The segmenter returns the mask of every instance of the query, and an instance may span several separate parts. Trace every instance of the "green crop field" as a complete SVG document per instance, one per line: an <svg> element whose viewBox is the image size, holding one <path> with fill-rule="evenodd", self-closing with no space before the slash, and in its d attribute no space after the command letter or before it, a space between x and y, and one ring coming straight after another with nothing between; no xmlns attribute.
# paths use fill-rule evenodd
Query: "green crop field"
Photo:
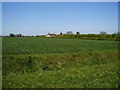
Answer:
<svg viewBox="0 0 120 90"><path fill-rule="evenodd" d="M120 73L118 71L118 41L113 41L91 40L69 39L48 38L32 37L22 37L18 38L14 37L3 37L2 40L2 52L3 56L2 58L3 88L117 88L118 86L118 77Z"/></svg>

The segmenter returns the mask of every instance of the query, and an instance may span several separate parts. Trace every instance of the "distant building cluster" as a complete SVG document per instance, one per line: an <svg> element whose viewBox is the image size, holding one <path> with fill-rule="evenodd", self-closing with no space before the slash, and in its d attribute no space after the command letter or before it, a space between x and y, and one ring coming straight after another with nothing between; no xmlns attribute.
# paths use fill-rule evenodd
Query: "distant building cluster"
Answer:
<svg viewBox="0 0 120 90"><path fill-rule="evenodd" d="M51 34L49 33L45 36L48 37L54 37L58 35L54 34Z"/></svg>
<svg viewBox="0 0 120 90"><path fill-rule="evenodd" d="M59 36L56 34L51 34L49 33L45 36L48 37L52 37ZM69 31L65 34L69 35L73 35L73 32L71 31ZM63 35L62 34L62 33L61 31L59 35ZM80 33L79 32L79 34L80 34Z"/></svg>

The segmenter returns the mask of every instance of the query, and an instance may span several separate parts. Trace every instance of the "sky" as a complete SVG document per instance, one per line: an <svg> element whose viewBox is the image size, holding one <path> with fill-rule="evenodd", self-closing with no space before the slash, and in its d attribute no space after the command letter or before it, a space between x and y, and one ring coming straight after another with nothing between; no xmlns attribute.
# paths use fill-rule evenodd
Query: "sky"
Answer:
<svg viewBox="0 0 120 90"><path fill-rule="evenodd" d="M1 0L4 2L118 2L120 0Z"/></svg>
<svg viewBox="0 0 120 90"><path fill-rule="evenodd" d="M118 31L118 3L116 2L3 2L2 5L2 35L9 35L9 33L16 33L14 34L20 33L24 35L44 35L49 33L53 33L58 34L61 32L66 33L67 31L71 31L75 34L78 30L81 33L85 34L90 33L98 33L102 31L104 31L108 33L113 33Z"/></svg>

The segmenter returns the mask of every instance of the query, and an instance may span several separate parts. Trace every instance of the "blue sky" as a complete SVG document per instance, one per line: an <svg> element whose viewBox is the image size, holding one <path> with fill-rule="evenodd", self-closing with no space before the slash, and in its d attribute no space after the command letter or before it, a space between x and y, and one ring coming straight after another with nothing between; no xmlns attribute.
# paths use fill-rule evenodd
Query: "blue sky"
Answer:
<svg viewBox="0 0 120 90"><path fill-rule="evenodd" d="M73 33L76 33L78 31L81 33L98 33L101 31L105 31L108 33L113 33L118 31L118 3L116 2L3 2L2 5L2 14L3 18L2 19L3 29L2 33L3 35L7 35L10 33L21 33L25 35L40 35L50 33L54 33L58 34L61 32L65 33L68 31L73 31Z"/></svg>

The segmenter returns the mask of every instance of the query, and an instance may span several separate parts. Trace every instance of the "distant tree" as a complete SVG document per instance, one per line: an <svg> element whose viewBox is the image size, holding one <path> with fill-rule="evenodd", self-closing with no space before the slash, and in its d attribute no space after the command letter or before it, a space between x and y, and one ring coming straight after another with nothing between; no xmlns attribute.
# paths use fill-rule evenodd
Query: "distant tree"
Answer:
<svg viewBox="0 0 120 90"><path fill-rule="evenodd" d="M14 37L15 35L11 33L10 32L9 37Z"/></svg>
<svg viewBox="0 0 120 90"><path fill-rule="evenodd" d="M36 37L39 37L39 35L36 35Z"/></svg>
<svg viewBox="0 0 120 90"><path fill-rule="evenodd" d="M60 35L62 35L62 32L60 32Z"/></svg>
<svg viewBox="0 0 120 90"><path fill-rule="evenodd" d="M19 34L19 37L22 37L22 34Z"/></svg>
<svg viewBox="0 0 120 90"><path fill-rule="evenodd" d="M99 35L106 35L107 33L103 31L99 33L101 34Z"/></svg>
<svg viewBox="0 0 120 90"><path fill-rule="evenodd" d="M80 33L81 32L76 32L76 35L79 35Z"/></svg>
<svg viewBox="0 0 120 90"><path fill-rule="evenodd" d="M119 34L120 34L120 32L116 33Z"/></svg>
<svg viewBox="0 0 120 90"><path fill-rule="evenodd" d="M73 35L73 32L71 31L69 31L65 34L69 35Z"/></svg>

